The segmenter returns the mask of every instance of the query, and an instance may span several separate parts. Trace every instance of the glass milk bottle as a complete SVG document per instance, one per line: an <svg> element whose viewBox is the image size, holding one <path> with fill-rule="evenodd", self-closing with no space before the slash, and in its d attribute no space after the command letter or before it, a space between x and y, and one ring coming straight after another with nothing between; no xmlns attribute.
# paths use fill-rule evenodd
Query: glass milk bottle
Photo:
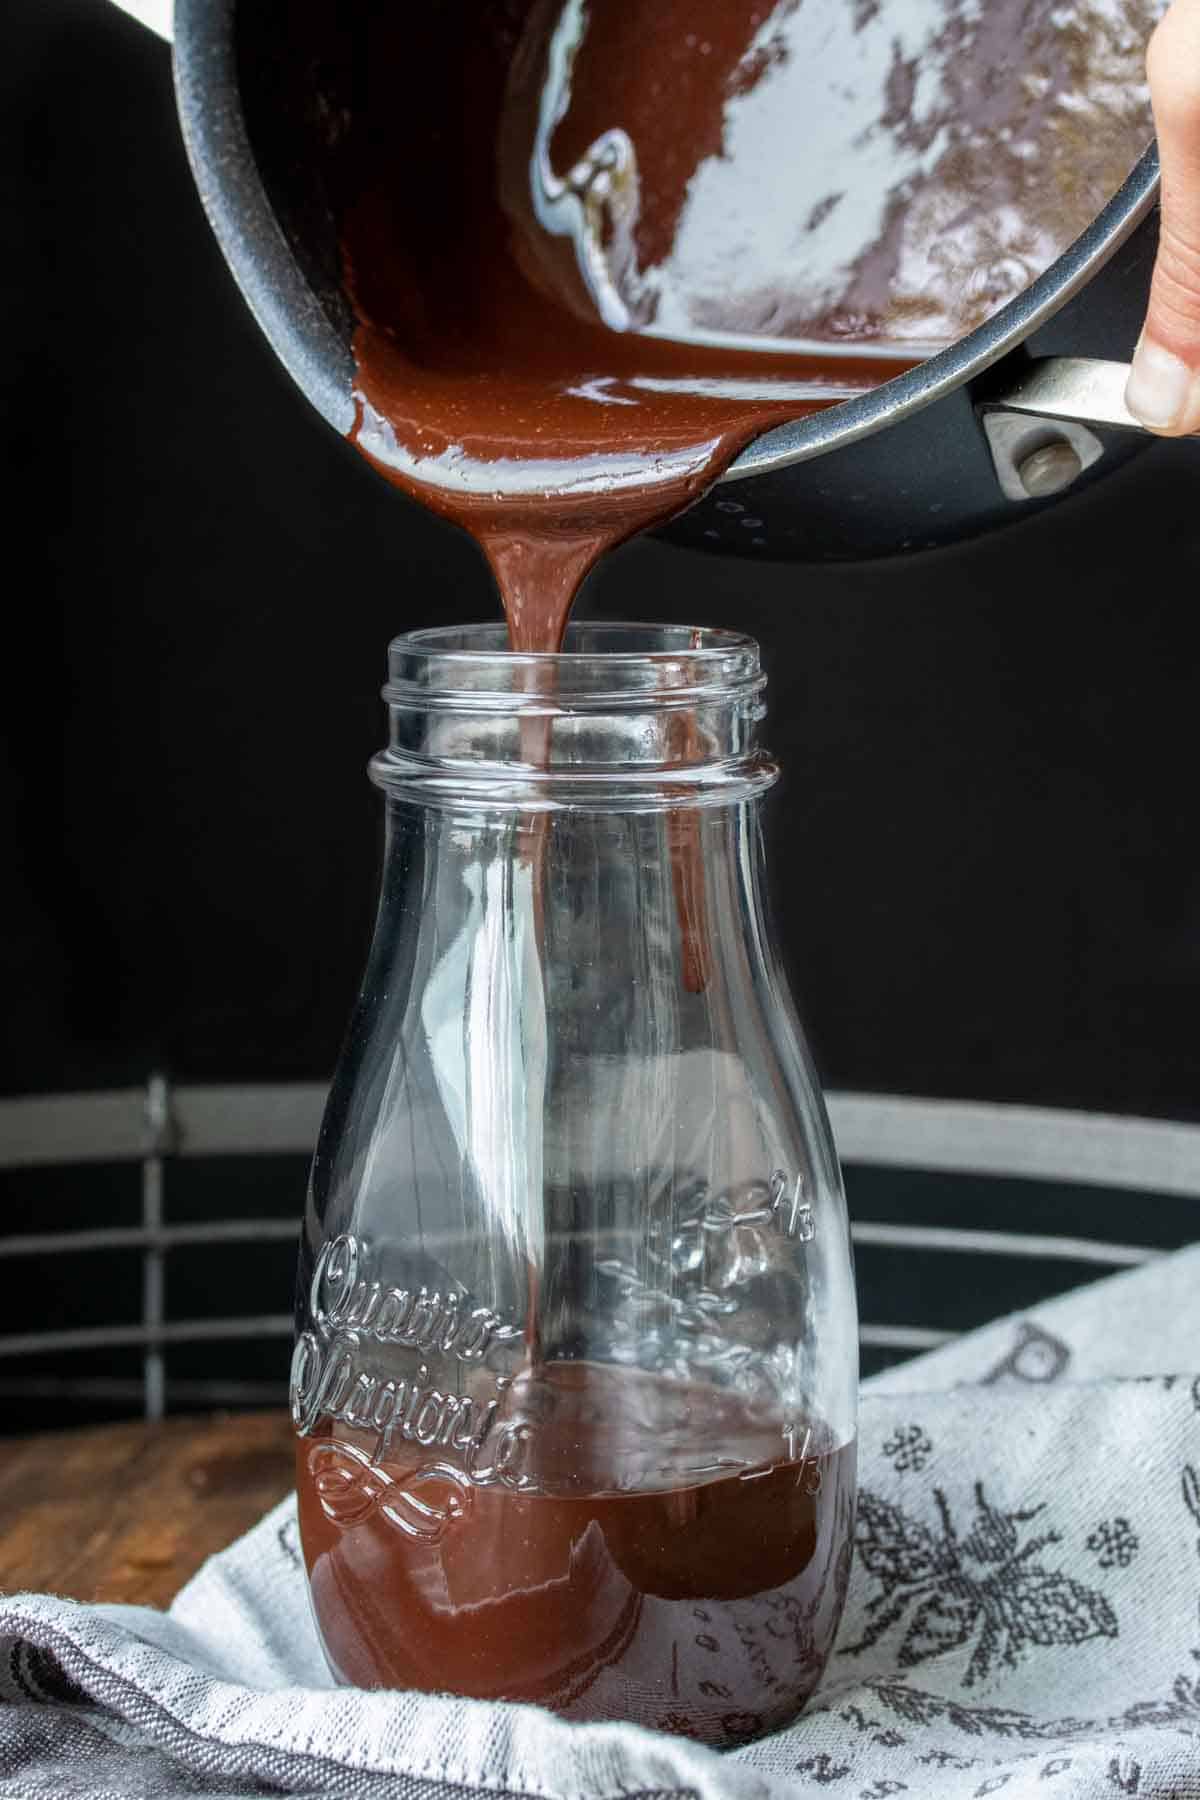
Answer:
<svg viewBox="0 0 1200 1800"><path fill-rule="evenodd" d="M301 1530L315 1616L332 1670L347 1682L538 1702L574 1719L621 1718L730 1745L790 1720L818 1681L835 1634L848 1575L853 1518L857 1336L850 1248L839 1170L822 1101L777 954L765 900L759 807L777 772L759 742L764 682L754 641L712 629L577 624L559 656L510 655L500 625L413 632L390 646L389 745L371 767L387 806L387 849L374 943L316 1152L302 1238L292 1388Z"/></svg>

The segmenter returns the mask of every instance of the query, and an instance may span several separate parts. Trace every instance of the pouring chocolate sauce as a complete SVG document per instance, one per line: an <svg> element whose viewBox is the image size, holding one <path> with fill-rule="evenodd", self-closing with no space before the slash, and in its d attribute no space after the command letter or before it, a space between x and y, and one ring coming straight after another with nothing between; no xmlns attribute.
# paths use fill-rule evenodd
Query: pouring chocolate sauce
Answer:
<svg viewBox="0 0 1200 1800"><path fill-rule="evenodd" d="M386 477L473 532L499 582L514 649L556 649L577 587L603 550L682 509L766 428L870 389L955 337L1017 292L1073 238L1132 165L1147 133L1145 98L1135 68L1154 5L1081 0L1066 8L1004 0L981 19L958 0L826 10L820 22L789 4L674 1L636 9L605 0L450 0L418 11L345 7L331 29L328 7L301 6L292 26L301 45L320 46L328 187L339 230L346 287L355 310L356 444ZM835 97L797 114L816 67Z"/></svg>
<svg viewBox="0 0 1200 1800"><path fill-rule="evenodd" d="M421 8L329 7L305 0L294 22L301 45L320 43L326 180L354 322L355 445L387 478L474 533L492 563L515 651L556 651L581 580L607 547L688 504L757 433L910 369L970 306L987 309L1072 225L1070 187L1055 190L1029 240L1005 244L968 300L932 281L915 309L902 278L910 245L891 170L863 205L879 144L858 145L851 78L824 139L863 163L850 215L828 153L790 237L760 234L756 129L773 148L797 68L799 8L698 0L635 8L606 0L448 0ZM547 1265L545 1169L513 1183L512 1235L528 1198L539 1241L513 1250L525 1292L501 1325L493 1260L470 1316L504 1332L512 1366L451 1368L467 1286L456 1277L351 1280L375 1246L329 1236L305 1282L294 1375L299 1507L314 1609L333 1670L342 1679L539 1702L575 1719L621 1717L730 1746L793 1717L830 1654L848 1574L854 1450L801 1383L807 1417L783 1411L758 1344L784 1312L786 1255L749 1237L729 1253L727 1288L700 1290L676 1368L661 1345L686 1272L719 1263L678 1227L679 1170L666 1181L669 1250L643 1255L647 1208L638 1208L632 1259L610 1254L615 1184L565 1183L565 1250ZM1095 7L1044 9L1044 77L963 84L956 64L972 26L967 7L921 2L888 52L889 141L908 156L909 197L952 194L962 230L977 237L990 204L1019 195L1028 143L1053 140L1070 114L1062 19L1094 23ZM737 1059L729 974L739 956L709 955L704 823L665 783L657 860L675 917L657 935L673 947L657 974L663 1018L704 1017L703 1047L658 1059L710 1070L704 1101L726 1132L731 1109L716 1070ZM566 980L545 980L552 812L520 817L503 879L527 900L518 931L539 975L489 984L485 957L470 966L481 1015L505 1017L535 987L539 1031L554 1045L566 993L586 993L590 950L566 958ZM790 1193L797 1237L816 1159L717 1197L701 1179L698 1224L706 1237L774 1229ZM581 1296L607 1295L606 1281L631 1299L635 1323L594 1360ZM381 1147L389 1186L369 1222L403 1259L412 1254L408 1189ZM552 767L551 725L534 709L518 721L519 768ZM582 1068L625 1059L641 1074L626 1033L607 1060L596 1044L599 1002L570 1040ZM822 1284L801 1254L805 1317L783 1359L813 1349ZM605 853L588 848L587 931L604 911ZM1009 115L1022 124L1020 144L989 160L978 143ZM467 1242L469 1183L460 1129L454 1229ZM747 1340L703 1339L708 1312L739 1319ZM547 1342L546 1267L570 1295ZM667 736L653 773L704 760ZM853 8L864 47L878 46L870 2ZM688 1107L665 1100L674 1134L697 1129ZM384 1378L397 1344L428 1359ZM359 1175L336 1189L336 1206L359 1204ZM762 1127L748 1102L744 1133L758 1157ZM519 1109L491 1098L506 1133ZM853 1387L853 1325L840 1365ZM527 1080L514 1085L545 1097L546 1072ZM481 1068L504 1058L482 1035ZM448 885L468 892L483 863ZM532 1141L554 1141L539 1114Z"/></svg>

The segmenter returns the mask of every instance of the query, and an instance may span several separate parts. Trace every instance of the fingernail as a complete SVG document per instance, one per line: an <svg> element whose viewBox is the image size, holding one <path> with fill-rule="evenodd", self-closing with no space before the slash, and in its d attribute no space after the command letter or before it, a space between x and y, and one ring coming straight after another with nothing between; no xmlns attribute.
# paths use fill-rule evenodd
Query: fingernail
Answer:
<svg viewBox="0 0 1200 1800"><path fill-rule="evenodd" d="M1183 361L1154 341L1141 341L1135 352L1125 394L1127 408L1145 427L1160 431L1177 431L1200 428L1200 376L1194 374Z"/></svg>

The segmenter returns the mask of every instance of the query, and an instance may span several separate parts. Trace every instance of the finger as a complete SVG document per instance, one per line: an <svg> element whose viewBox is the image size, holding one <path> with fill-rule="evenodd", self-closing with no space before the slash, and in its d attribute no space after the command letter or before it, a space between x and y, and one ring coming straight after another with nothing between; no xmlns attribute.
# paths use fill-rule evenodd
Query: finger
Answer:
<svg viewBox="0 0 1200 1800"><path fill-rule="evenodd" d="M1162 169L1160 242L1145 327L1134 360L1126 394L1128 407L1146 426L1170 436L1200 430L1200 0L1175 0L1151 39L1147 63Z"/></svg>

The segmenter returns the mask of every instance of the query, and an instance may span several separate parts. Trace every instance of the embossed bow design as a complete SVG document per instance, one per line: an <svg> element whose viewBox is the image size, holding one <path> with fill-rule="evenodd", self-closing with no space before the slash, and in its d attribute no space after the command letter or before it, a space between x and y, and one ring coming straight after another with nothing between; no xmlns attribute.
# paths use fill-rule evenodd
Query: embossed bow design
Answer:
<svg viewBox="0 0 1200 1800"><path fill-rule="evenodd" d="M362 1523L376 1510L382 1519L415 1540L432 1545L438 1543L451 1525L465 1517L471 1505L472 1487L467 1475L446 1461L431 1463L398 1479L372 1461L365 1451L347 1442L326 1441L311 1447L307 1465L325 1517L344 1528Z"/></svg>

